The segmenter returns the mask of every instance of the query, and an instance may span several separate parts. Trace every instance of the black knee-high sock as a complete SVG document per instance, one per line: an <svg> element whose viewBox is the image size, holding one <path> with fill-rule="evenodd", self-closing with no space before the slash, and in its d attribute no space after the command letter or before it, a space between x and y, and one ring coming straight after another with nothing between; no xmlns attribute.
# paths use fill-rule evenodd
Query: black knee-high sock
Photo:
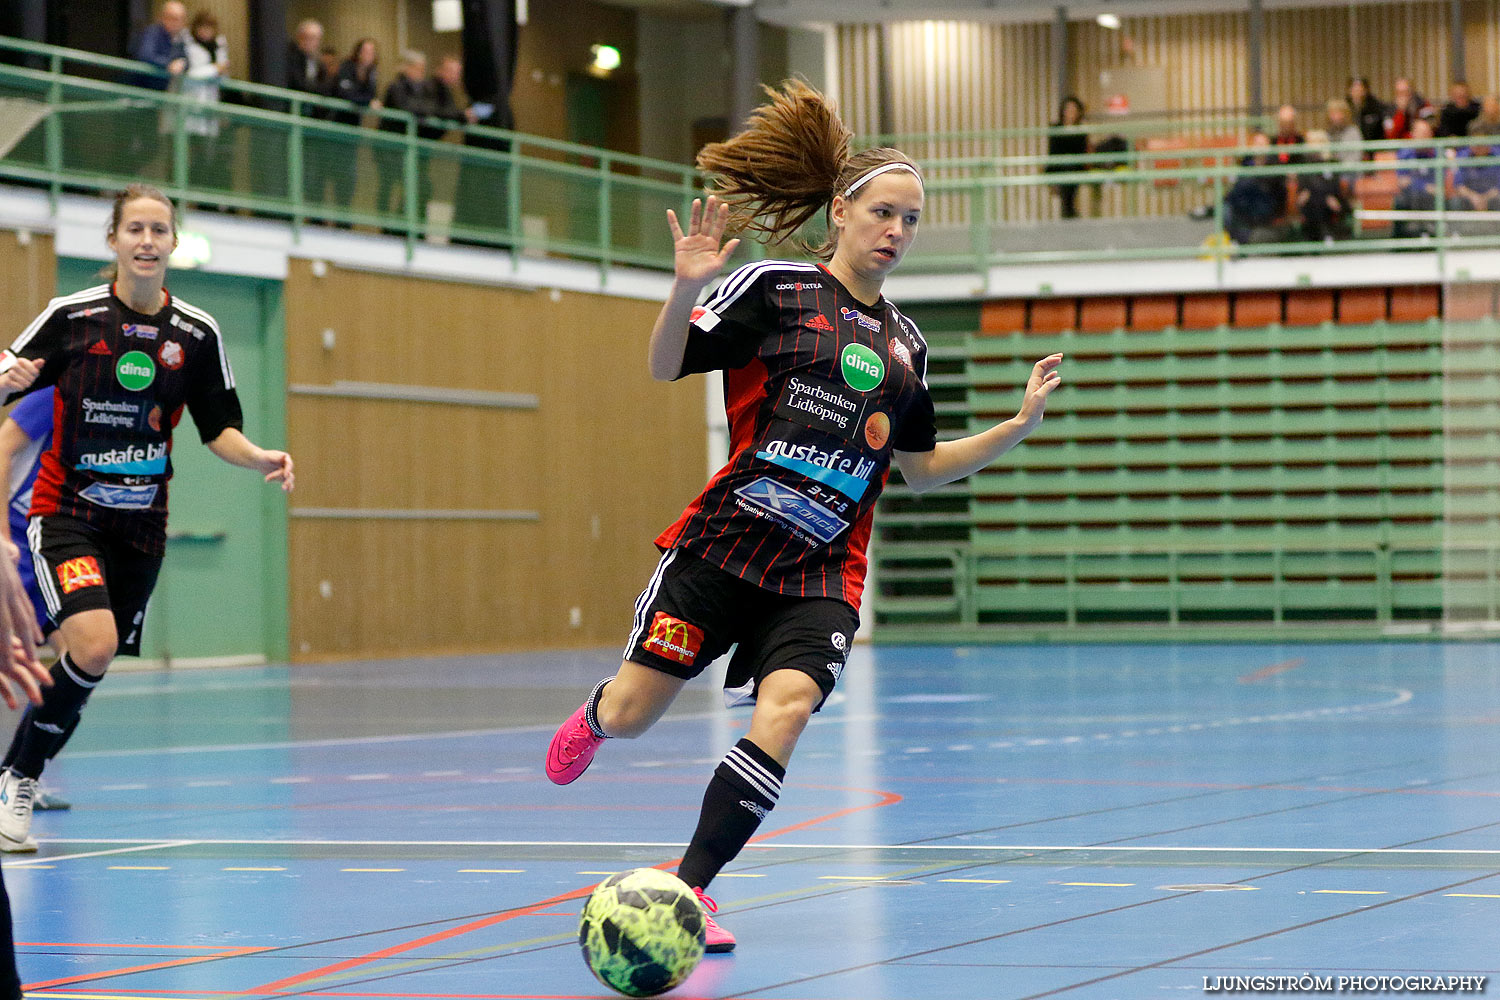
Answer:
<svg viewBox="0 0 1500 1000"><path fill-rule="evenodd" d="M690 886L703 889L740 852L778 800L786 769L748 739L741 739L719 764L705 794L698 825L679 869L679 877Z"/></svg>
<svg viewBox="0 0 1500 1000"><path fill-rule="evenodd" d="M615 678L611 677L600 681L593 690L585 703L585 721L594 735L600 738L607 738L608 734L603 731L597 719L597 709L604 687Z"/></svg>
<svg viewBox="0 0 1500 1000"><path fill-rule="evenodd" d="M43 704L23 718L18 750L9 768L23 777L38 778L46 762L66 738L88 698L101 679L83 673L66 653L50 670L53 684L46 692Z"/></svg>

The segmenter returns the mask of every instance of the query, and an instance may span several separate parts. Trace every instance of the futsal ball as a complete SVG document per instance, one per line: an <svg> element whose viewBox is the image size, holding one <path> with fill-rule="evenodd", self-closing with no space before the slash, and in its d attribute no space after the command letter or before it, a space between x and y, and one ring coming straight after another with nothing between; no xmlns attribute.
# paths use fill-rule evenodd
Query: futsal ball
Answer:
<svg viewBox="0 0 1500 1000"><path fill-rule="evenodd" d="M653 868L639 868L612 875L594 890L580 916L579 941L586 964L601 983L630 997L652 997L682 983L698 964L705 950L705 916L693 890L675 875Z"/></svg>

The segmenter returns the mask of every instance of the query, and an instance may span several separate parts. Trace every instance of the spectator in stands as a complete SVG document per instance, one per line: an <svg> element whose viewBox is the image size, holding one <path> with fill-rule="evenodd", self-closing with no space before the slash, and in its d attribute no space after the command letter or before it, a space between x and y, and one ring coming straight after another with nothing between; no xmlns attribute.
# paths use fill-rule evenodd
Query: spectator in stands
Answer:
<svg viewBox="0 0 1500 1000"><path fill-rule="evenodd" d="M330 80L321 56L324 29L320 22L313 19L307 19L299 23L293 38L289 41L284 85L287 89L320 96L328 96Z"/></svg>
<svg viewBox="0 0 1500 1000"><path fill-rule="evenodd" d="M1363 141L1363 136L1358 126L1354 124L1349 103L1344 98L1334 98L1326 103L1327 131L1330 142L1336 146L1346 146L1346 148L1332 150L1332 158L1352 168L1364 158L1362 150L1353 145ZM1346 194L1351 193L1360 174L1357 170L1349 169L1341 175Z"/></svg>
<svg viewBox="0 0 1500 1000"><path fill-rule="evenodd" d="M1326 170L1297 173L1296 178L1297 188L1296 201L1304 241L1329 242L1348 236L1351 211L1348 188L1342 175L1333 169L1334 156L1329 149L1329 135L1321 130L1311 130L1306 135L1307 162L1322 162L1329 165Z"/></svg>
<svg viewBox="0 0 1500 1000"><path fill-rule="evenodd" d="M1427 118L1417 118L1412 124L1411 145L1398 150L1397 159L1409 165L1397 170L1399 190L1392 206L1398 210L1431 211L1435 208L1434 188L1436 169L1440 165L1436 158L1435 149L1429 144L1434 137L1433 125ZM1435 229L1429 220L1402 220L1395 221L1392 235L1399 238L1431 234Z"/></svg>
<svg viewBox="0 0 1500 1000"><path fill-rule="evenodd" d="M1225 197L1225 229L1236 243L1262 242L1275 238L1274 228L1286 210L1288 191L1285 173L1242 175L1233 184ZM1257 167L1273 165L1277 158L1270 152L1271 140L1264 132L1255 132L1250 139L1250 145L1260 151L1242 158L1242 166Z"/></svg>
<svg viewBox="0 0 1500 1000"><path fill-rule="evenodd" d="M182 94L208 109L219 102L220 80L227 72L229 65L228 45L213 13L201 11L194 16L184 49L187 67L182 79ZM217 114L196 112L185 119L184 126L188 134L190 154L190 186L228 192L230 187L228 152L219 142L221 123Z"/></svg>
<svg viewBox="0 0 1500 1000"><path fill-rule="evenodd" d="M1080 128L1071 128L1081 124L1085 113L1085 106L1077 97L1069 95L1061 101L1057 120L1053 124L1054 131L1047 136L1047 157L1084 155L1090 152L1088 134ZM1077 196L1080 185L1076 182L1054 185L1053 189L1058 194L1061 219L1077 218ZM1087 163L1065 163L1048 162L1044 172L1062 172L1069 173L1090 169Z"/></svg>
<svg viewBox="0 0 1500 1000"><path fill-rule="evenodd" d="M157 67L164 75L140 75L131 80L135 85L165 91L187 68L185 50L187 11L181 0L168 0L162 6L155 21L142 32L131 51L132 57Z"/></svg>
<svg viewBox="0 0 1500 1000"><path fill-rule="evenodd" d="M1358 127L1363 138L1367 142L1385 139L1384 121L1385 113L1384 105L1370 91L1368 81L1365 77L1351 77L1348 82L1346 94L1353 118L1354 124Z"/></svg>
<svg viewBox="0 0 1500 1000"><path fill-rule="evenodd" d="M383 99L384 108L388 111L404 111L418 118L418 137L434 138L433 125L424 123L436 110L436 97L434 89L427 77L427 62L424 54L414 50L403 52L398 75L387 89ZM391 198L392 192L403 195L404 145L386 142L376 146L377 185L376 212L386 214L392 211ZM418 156L417 214L419 223L425 216L428 187L425 158ZM386 132L400 134L406 132L406 122L399 116L382 117L380 128ZM404 203L397 203L394 211L404 215ZM437 126L436 137L441 137L443 129Z"/></svg>
<svg viewBox="0 0 1500 1000"><path fill-rule="evenodd" d="M1396 79L1393 89L1393 101L1387 110L1384 125L1385 139L1406 139L1413 137L1413 126L1416 121L1430 118L1433 112L1430 103L1413 89L1409 80L1405 77Z"/></svg>
<svg viewBox="0 0 1500 1000"><path fill-rule="evenodd" d="M1469 86L1465 80L1455 80L1450 88L1450 99L1442 108L1439 114L1436 132L1437 137L1467 136L1468 126L1480 113L1479 103L1473 99Z"/></svg>
<svg viewBox="0 0 1500 1000"><path fill-rule="evenodd" d="M1479 115L1469 124L1468 135L1484 135L1500 137L1500 96L1490 96L1484 98L1480 103Z"/></svg>
<svg viewBox="0 0 1500 1000"><path fill-rule="evenodd" d="M378 46L374 38L367 37L356 41L348 57L338 67L333 77L331 95L348 103L348 109L331 112L331 120L349 126L358 126L367 110L379 110L384 105L378 98ZM345 209L351 204L355 182L359 151L357 147L349 147L349 154L331 174L334 204Z"/></svg>
<svg viewBox="0 0 1500 1000"><path fill-rule="evenodd" d="M462 98L463 92L463 66L460 57L450 54L441 58L430 82L433 92L434 107L431 117L439 122L446 121L460 127L475 122L477 115Z"/></svg>
<svg viewBox="0 0 1500 1000"><path fill-rule="evenodd" d="M1475 159L1492 159L1494 147L1485 137L1476 137L1476 141L1460 152L1460 165L1456 171L1454 209L1461 211L1500 211L1500 165L1474 164ZM1460 231L1472 234L1495 232L1497 228L1493 222L1479 223L1463 223Z"/></svg>
<svg viewBox="0 0 1500 1000"><path fill-rule="evenodd" d="M1298 128L1296 108L1289 104L1284 104L1277 110L1277 133L1270 143L1275 146L1301 147L1305 140ZM1302 162L1304 152L1300 149L1285 149L1276 153L1276 162L1287 164Z"/></svg>

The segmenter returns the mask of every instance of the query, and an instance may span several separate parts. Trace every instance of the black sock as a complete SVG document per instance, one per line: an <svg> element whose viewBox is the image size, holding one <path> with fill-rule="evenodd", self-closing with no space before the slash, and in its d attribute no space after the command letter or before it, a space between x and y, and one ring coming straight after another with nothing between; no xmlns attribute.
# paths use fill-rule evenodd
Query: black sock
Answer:
<svg viewBox="0 0 1500 1000"><path fill-rule="evenodd" d="M3 759L0 763L0 767L9 768L14 762L19 752L23 734L30 726L36 707L28 702L19 721L8 749Z"/></svg>
<svg viewBox="0 0 1500 1000"><path fill-rule="evenodd" d="M89 696L102 678L92 677L78 669L66 653L50 670L53 686L46 690L43 704L23 718L18 750L9 768L23 777L38 778L46 762L67 737Z"/></svg>
<svg viewBox="0 0 1500 1000"><path fill-rule="evenodd" d="M603 731L597 720L597 709L604 687L615 678L611 677L600 681L593 690L585 703L585 721L594 735L600 738L608 738L608 734Z"/></svg>
<svg viewBox="0 0 1500 1000"><path fill-rule="evenodd" d="M705 794L698 825L679 869L679 877L690 886L702 889L740 852L778 800L785 769L749 739L741 739L719 764Z"/></svg>

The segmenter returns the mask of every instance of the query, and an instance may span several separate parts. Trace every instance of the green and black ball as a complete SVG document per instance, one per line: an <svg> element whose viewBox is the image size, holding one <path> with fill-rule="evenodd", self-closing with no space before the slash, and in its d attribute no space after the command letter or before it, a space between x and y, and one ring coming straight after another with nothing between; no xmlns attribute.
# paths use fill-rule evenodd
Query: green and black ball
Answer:
<svg viewBox="0 0 1500 1000"><path fill-rule="evenodd" d="M580 916L579 941L586 964L601 983L630 997L653 997L683 982L705 954L705 916L693 890L674 875L654 868L639 868L612 875L594 890Z"/></svg>

